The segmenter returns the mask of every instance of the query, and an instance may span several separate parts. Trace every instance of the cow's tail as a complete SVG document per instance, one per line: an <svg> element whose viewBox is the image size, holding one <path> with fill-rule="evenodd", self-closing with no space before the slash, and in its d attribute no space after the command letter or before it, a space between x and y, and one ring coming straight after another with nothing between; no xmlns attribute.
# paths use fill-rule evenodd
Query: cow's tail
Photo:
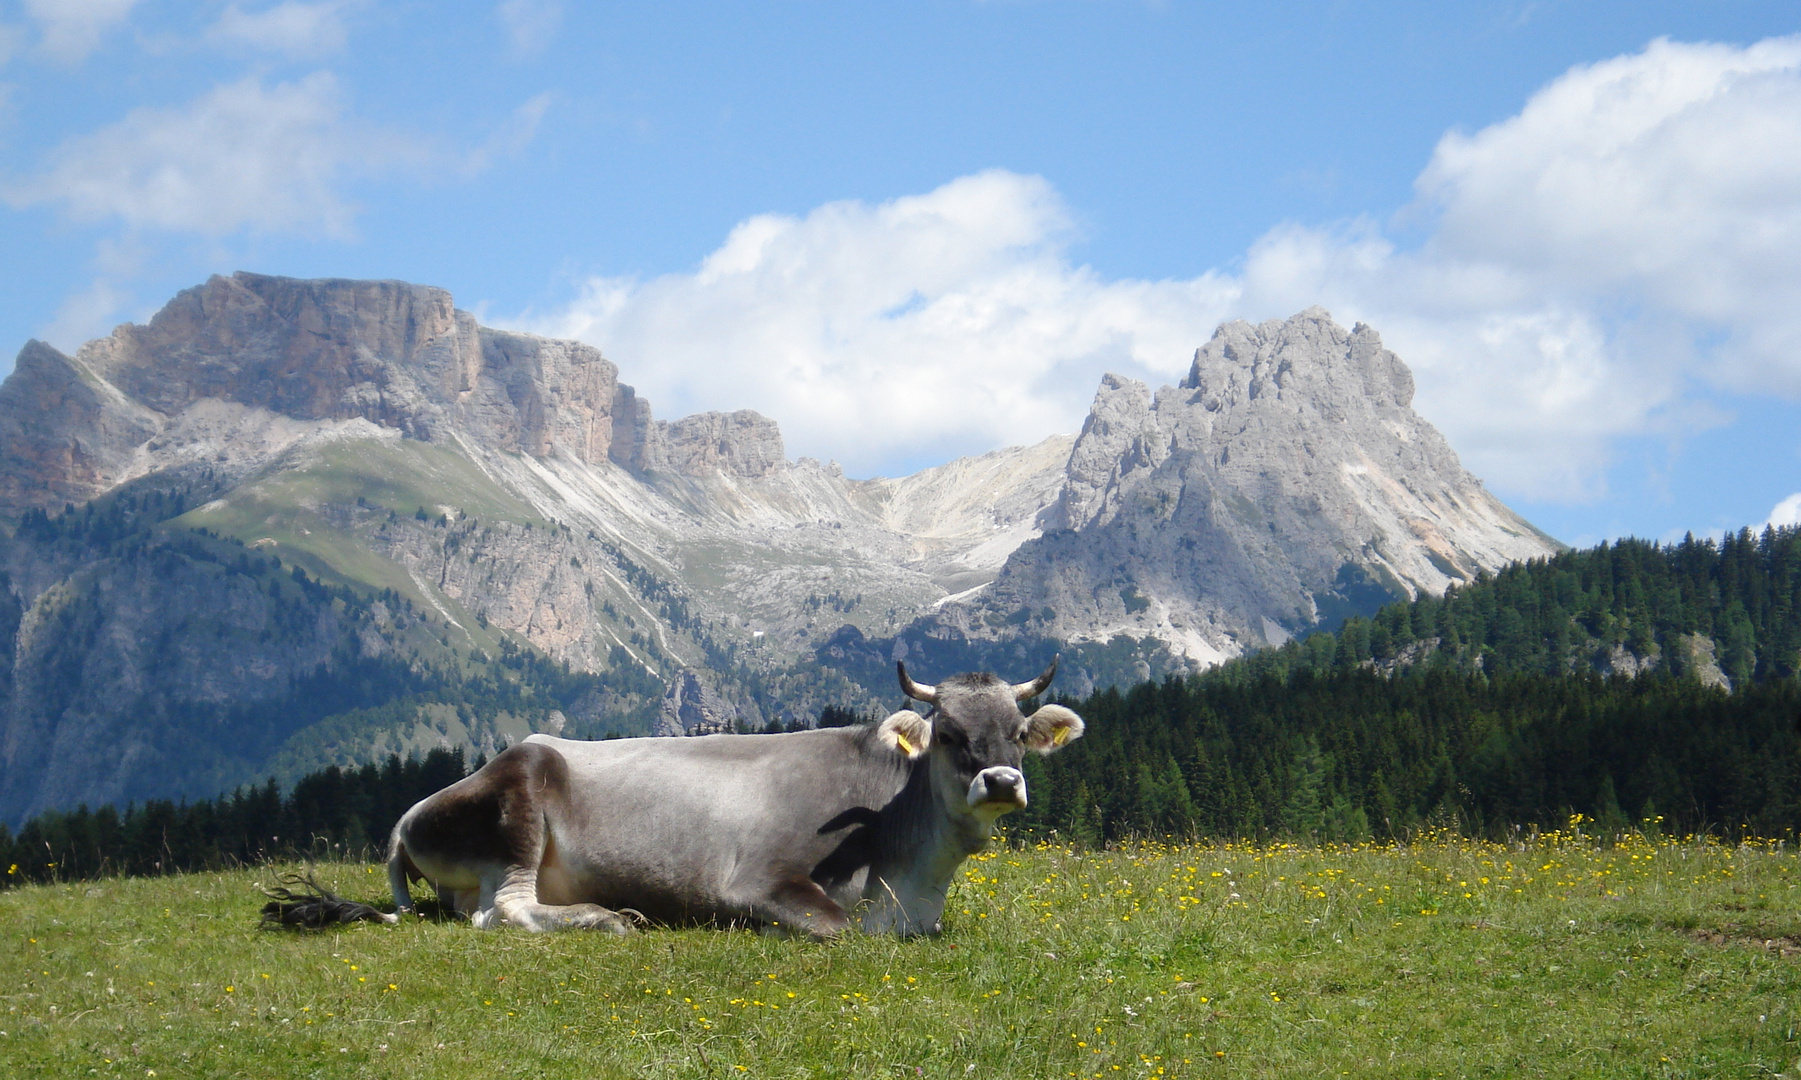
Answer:
<svg viewBox="0 0 1801 1080"><path fill-rule="evenodd" d="M412 868L402 838L401 825L397 823L391 836L389 857L387 867L389 884L395 901L397 914L404 914L414 910L414 902L410 892L409 878Z"/></svg>
<svg viewBox="0 0 1801 1080"><path fill-rule="evenodd" d="M262 924L266 927L295 927L307 929L319 929L331 924L370 921L398 923L398 916L383 913L372 905L343 899L320 885L310 869L304 873L286 873L278 875L277 884L263 890L270 899L262 910Z"/></svg>

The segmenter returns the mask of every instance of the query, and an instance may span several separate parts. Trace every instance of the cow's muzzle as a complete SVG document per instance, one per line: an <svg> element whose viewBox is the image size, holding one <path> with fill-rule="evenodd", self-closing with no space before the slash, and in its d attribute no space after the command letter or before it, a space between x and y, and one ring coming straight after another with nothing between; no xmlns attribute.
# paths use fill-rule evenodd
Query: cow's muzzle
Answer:
<svg viewBox="0 0 1801 1080"><path fill-rule="evenodd" d="M971 783L967 795L967 802L972 807L1000 808L1004 810L1022 809L1027 806L1026 780L1020 770L1007 766L997 766L982 770Z"/></svg>

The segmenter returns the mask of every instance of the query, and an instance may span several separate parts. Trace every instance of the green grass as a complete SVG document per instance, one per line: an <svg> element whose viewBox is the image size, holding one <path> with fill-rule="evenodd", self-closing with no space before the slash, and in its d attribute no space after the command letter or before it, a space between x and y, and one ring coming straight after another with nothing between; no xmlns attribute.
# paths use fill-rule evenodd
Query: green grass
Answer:
<svg viewBox="0 0 1801 1080"><path fill-rule="evenodd" d="M419 921L308 934L256 930L256 883L273 870L21 888L0 896L0 1072L12 1076L779 1077L1512 1076L1741 1077L1798 1074L1797 1007L1801 1000L1801 862L1788 847L1683 841L1600 846L1578 835L1553 835L1520 847L1430 837L1413 845L1352 848L1146 845L1103 853L998 849L968 864L953 891L942 938L908 942L853 936L825 946L734 931L654 929L627 940L572 934L542 937ZM321 876L351 897L386 899L378 868L331 864Z"/></svg>
<svg viewBox="0 0 1801 1080"><path fill-rule="evenodd" d="M479 470L473 462L455 450L411 440L365 440L325 446L302 466L278 472L232 491L224 499L200 506L168 523L178 529L204 527L252 546L274 541L270 553L329 582L380 589L388 587L430 609L435 603L448 603L459 620L472 627L474 617L443 597L429 596L401 565L374 553L365 540L325 508L353 506L359 498L375 511L389 510L408 520L422 507L431 515L460 510L480 520L547 527L549 523Z"/></svg>

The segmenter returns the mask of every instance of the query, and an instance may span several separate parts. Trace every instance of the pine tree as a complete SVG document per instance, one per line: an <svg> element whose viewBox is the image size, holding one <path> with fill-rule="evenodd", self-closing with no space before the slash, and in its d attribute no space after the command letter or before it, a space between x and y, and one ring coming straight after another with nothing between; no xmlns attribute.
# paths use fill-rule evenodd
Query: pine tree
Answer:
<svg viewBox="0 0 1801 1080"><path fill-rule="evenodd" d="M1326 772L1326 765L1317 743L1309 737L1292 764L1293 773L1288 797L1281 811L1280 822L1282 831L1288 835L1300 837L1315 837L1319 835L1324 820L1321 798Z"/></svg>

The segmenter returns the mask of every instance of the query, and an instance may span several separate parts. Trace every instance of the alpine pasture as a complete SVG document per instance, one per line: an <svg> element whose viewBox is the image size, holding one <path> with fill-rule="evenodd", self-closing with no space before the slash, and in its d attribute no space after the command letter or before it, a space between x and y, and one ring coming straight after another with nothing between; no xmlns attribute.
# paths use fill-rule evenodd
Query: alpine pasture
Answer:
<svg viewBox="0 0 1801 1080"><path fill-rule="evenodd" d="M259 888L286 867L24 886L0 892L0 1071L9 1076L254 1077L1004 1077L1353 1076L1731 1077L1801 1075L1801 863L1791 842L1664 838L1649 830L1597 841L1576 819L1566 830L1497 844L1433 831L1400 843L1355 845L1142 842L1096 851L1050 843L994 847L968 862L953 888L941 938L902 940L851 935L824 945L732 930L654 928L627 939L578 933L537 935L419 919L310 933L258 930ZM380 867L340 862L317 867L322 883L351 898L387 902Z"/></svg>

